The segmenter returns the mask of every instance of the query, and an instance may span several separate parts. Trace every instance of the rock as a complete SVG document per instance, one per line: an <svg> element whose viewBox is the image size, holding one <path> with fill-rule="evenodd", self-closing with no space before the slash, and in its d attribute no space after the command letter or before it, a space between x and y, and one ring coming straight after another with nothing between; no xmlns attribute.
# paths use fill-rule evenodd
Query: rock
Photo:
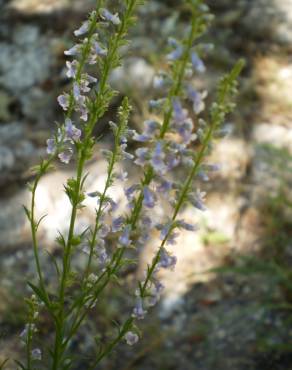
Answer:
<svg viewBox="0 0 292 370"><path fill-rule="evenodd" d="M28 118L34 121L47 124L47 118L52 116L51 112L54 101L56 97L49 93L44 91L38 87L33 87L27 91L27 93L20 96L20 100L22 107L22 113Z"/></svg>
<svg viewBox="0 0 292 370"><path fill-rule="evenodd" d="M13 102L13 98L8 94L5 91L1 90L0 93L0 121L6 122L10 120L11 118L11 113L9 109L10 104Z"/></svg>
<svg viewBox="0 0 292 370"><path fill-rule="evenodd" d="M0 247L8 247L17 245L24 242L24 235L28 227L27 222L22 206L23 204L27 203L28 199L28 193L23 190L11 196L0 197Z"/></svg>
<svg viewBox="0 0 292 370"><path fill-rule="evenodd" d="M209 159L209 163L216 163L220 165L221 169L216 174L220 179L231 183L241 179L245 176L250 161L251 155L251 149L244 140L240 138L229 137L221 140L216 143Z"/></svg>
<svg viewBox="0 0 292 370"><path fill-rule="evenodd" d="M54 11L60 10L68 6L69 2L68 0L41 0L43 1L35 0L12 0L10 4L9 3L9 8L15 10L19 12L33 14L45 13L50 13Z"/></svg>
<svg viewBox="0 0 292 370"><path fill-rule="evenodd" d="M122 66L114 70L111 76L110 81L114 88L118 90L122 93L126 93L133 92L133 94L140 94L143 96L148 89L151 88L153 79L155 72L152 66L145 61L144 59L140 58L132 58L126 59Z"/></svg>
<svg viewBox="0 0 292 370"><path fill-rule="evenodd" d="M263 42L266 46L271 42L276 43L290 47L292 42L292 0L279 0L275 1L271 0L255 0L251 1L247 0L240 0L235 2L231 0L209 0L208 2L212 11L218 16L217 20L217 24L222 24L229 28L231 24L236 26L236 32L240 37L242 43L243 36L247 46L246 40L252 41L251 40Z"/></svg>
<svg viewBox="0 0 292 370"><path fill-rule="evenodd" d="M0 45L1 52L0 57L0 84L12 92L16 96L21 96L24 90L30 88L35 84L39 84L46 80L49 77L52 60L50 52L50 46L49 41L40 35L37 26L20 25L14 28L12 43L1 42Z"/></svg>
<svg viewBox="0 0 292 370"><path fill-rule="evenodd" d="M265 144L269 144L277 148L287 148L292 155L292 127L288 127L281 125L276 125L269 123L261 123L254 126L252 134L252 139L257 143Z"/></svg>
<svg viewBox="0 0 292 370"><path fill-rule="evenodd" d="M10 184L12 182L22 179L24 172L28 170L28 168L38 160L42 151L36 148L33 143L27 137L27 126L20 122L16 122L0 126L0 187Z"/></svg>
<svg viewBox="0 0 292 370"><path fill-rule="evenodd" d="M2 146L0 148L0 171L4 171L11 170L15 162L15 158L12 152L8 147Z"/></svg>
<svg viewBox="0 0 292 370"><path fill-rule="evenodd" d="M37 218L47 214L41 225L40 230L45 245L53 245L55 241L57 231L67 233L70 220L71 209L71 205L64 191L63 186L68 178L74 176L74 171L66 171L61 170L54 171L48 174L41 180L36 193L36 212ZM91 192L102 191L106 180L107 162L101 159L96 161L93 165L88 166L87 171L89 173L85 185L86 192ZM87 197L84 203L86 207L80 214L76 223L76 228L77 232L83 232L85 228L93 222L95 213L95 209L97 205L97 198L93 198ZM123 192L122 183L118 180L113 187L108 190L108 196L112 197L115 201L119 201L124 197Z"/></svg>

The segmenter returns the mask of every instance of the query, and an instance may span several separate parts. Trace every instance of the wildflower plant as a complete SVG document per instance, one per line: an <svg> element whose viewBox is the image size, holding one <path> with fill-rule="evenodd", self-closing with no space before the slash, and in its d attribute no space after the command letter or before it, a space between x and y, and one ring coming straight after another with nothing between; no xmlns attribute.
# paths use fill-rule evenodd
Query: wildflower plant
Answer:
<svg viewBox="0 0 292 370"><path fill-rule="evenodd" d="M86 164L92 157L97 140L94 136L94 129L107 110L113 97L117 94L109 84L109 77L112 70L121 64L120 48L127 43L127 33L134 20L134 14L141 0L122 0L119 13L111 12L105 8L105 1L100 0L85 22L74 32L77 44L64 52L67 57L67 77L72 80L71 89L61 94L57 99L64 112L63 122L58 124L54 134L47 142L47 156L35 169L35 179L29 186L31 193L31 205L24 210L30 222L37 277L37 284L28 283L34 294L27 301L29 309L28 321L21 335L26 347L26 361L18 363L19 368L29 370L42 368L56 370L71 369L74 364L73 356L70 352L70 344L109 283L118 280L123 266L136 262L126 257L129 248L137 254L147 242L153 230L159 230L160 237L153 259L148 264L142 280L137 282L137 288L133 295L135 302L127 320L119 325L117 336L107 343L97 343L96 356L91 359L90 369L94 370L102 359L110 354L121 340L132 346L142 337L137 324L158 301L164 288L159 279L159 270L175 268L177 257L170 253L167 246L175 243L180 229L195 232L198 225L188 223L178 215L188 203L202 212L206 209L204 195L197 187L198 178L207 178L208 171L217 170L219 166L206 162L214 139L224 134L223 124L226 115L234 109L233 99L236 92L237 78L244 64L240 61L219 83L217 97L207 112L205 104L206 92L197 90L192 83L193 75L205 73L206 68L202 58L208 47L197 40L204 34L212 17L202 0L185 0L190 17L190 22L183 40L169 39L166 70L158 73L153 82L158 98L149 102L150 111L156 113L144 122L143 131L139 132L129 129L128 124L131 108L128 98L124 98L118 111L117 123L110 122L113 138L113 149L101 151L108 163L106 180L102 191L87 192ZM52 170L55 160L67 164L73 160L77 173L64 186L66 194L71 203L71 215L67 234L59 233L56 239L62 250L62 262L53 257L56 273L57 291L47 285L40 259L37 233L43 218L37 220L35 212L36 192L39 182L46 173ZM54 341L50 349L36 347L40 312L46 312L54 326ZM76 227L76 221L84 205L87 196L96 199L95 221L79 233ZM117 179L124 180L124 190L127 201L127 211L121 214L117 205L107 194ZM119 173L117 165L126 160L141 168L142 175L139 182L130 184L125 173ZM158 207L166 197L169 201L172 212L158 221L150 217L153 208ZM75 271L72 265L72 257L81 251L86 256L87 262L83 271ZM127 152L128 140L133 140L139 145L134 154ZM184 177L174 181L177 168L183 169ZM89 75L86 71L88 66L96 71L94 76ZM109 239L113 248L109 249Z"/></svg>

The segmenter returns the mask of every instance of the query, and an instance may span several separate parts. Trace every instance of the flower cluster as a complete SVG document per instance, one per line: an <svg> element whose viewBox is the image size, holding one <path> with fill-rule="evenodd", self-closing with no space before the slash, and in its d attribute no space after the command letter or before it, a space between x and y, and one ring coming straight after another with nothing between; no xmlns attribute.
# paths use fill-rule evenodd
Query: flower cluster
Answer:
<svg viewBox="0 0 292 370"><path fill-rule="evenodd" d="M128 320L119 328L118 337L104 347L96 357L90 370L94 370L101 360L108 355L119 341L124 339L130 346L138 342L140 333L135 321L144 319L150 308L158 302L165 288L159 279L161 270L174 270L178 258L169 251L169 245L176 245L179 230L196 232L198 226L178 217L186 203L201 211L206 211L205 194L198 186L199 180L209 181L208 173L220 169L217 164L208 163L207 158L211 148L211 140L226 134L221 126L226 116L233 108L232 99L236 91L236 80L242 67L240 62L219 84L217 99L208 112L206 108L207 92L196 87L196 76L207 72L203 57L210 45L199 45L197 40L204 33L211 18L202 0L190 0L186 2L192 16L184 40L168 39L167 68L158 72L153 81L156 97L149 102L150 112L140 132L128 129L128 122L131 109L128 99L124 98L119 110L117 123L109 122L113 136L113 149L100 151L108 163L106 180L102 191L86 192L85 164L92 156L95 141L93 131L96 124L106 111L115 92L108 86L109 73L120 64L119 48L125 44L125 38L139 0L125 0L123 11L119 14L102 8L91 13L89 17L74 33L79 42L64 53L73 60L66 62L66 75L72 82L72 89L60 95L58 101L64 112L64 123L59 125L53 137L47 140L47 151L50 157L38 167L35 181L31 187L32 196L31 209L25 209L31 225L34 253L39 281L38 286L29 285L50 316L55 326L55 343L51 353L53 370L72 368L66 362L69 352L69 344L86 318L89 311L95 307L99 297L110 282L116 281L123 266L133 263L133 259L126 258L130 249L140 249L149 241L154 230L159 235L156 252L135 292L135 305ZM48 291L43 274L38 253L37 231L42 219L35 220L35 194L40 179L50 168L52 162L58 157L61 162L69 164L75 149L77 153L76 177L68 179L65 190L72 206L69 228L66 236L59 234L57 241L62 249L62 263L53 259L57 274L58 290L54 294ZM42 360L42 349L32 347L37 317L33 314L23 333L27 348L27 366L20 367L30 370L32 362ZM83 201L88 196L96 201L95 221L80 233L76 231L75 223L81 209L85 207ZM117 179L123 181L127 211L121 214L118 205L107 193ZM126 160L130 161L141 173L140 181L132 183L124 171L117 170L117 164ZM72 256L81 251L86 260L85 271L75 271L71 264ZM171 209L166 216L155 210L162 208L166 199ZM92 76L85 71L88 66L96 66L97 77ZM129 139L139 147L132 154L128 147ZM72 285L77 288L72 291Z"/></svg>
<svg viewBox="0 0 292 370"><path fill-rule="evenodd" d="M92 102L90 96L91 91L98 91L99 86L97 78L83 71L85 65L99 65L108 53L108 49L100 39L97 29L97 21L99 17L104 21L99 23L99 27L108 27L109 24L116 26L120 24L120 20L118 14L112 14L107 9L101 8L99 12L93 11L88 20L83 23L78 29L74 31L74 35L78 38L78 42L69 49L63 52L68 57L72 57L72 61L66 61L66 74L67 78L72 80L72 90L64 93L57 97L57 101L65 113L65 123L59 127L57 133L54 137L47 140L47 153L51 155L58 152L58 156L62 163L68 164L73 154L73 146L80 140L82 133L81 129L76 128L70 118L73 111L77 112L81 121L85 124L88 122Z"/></svg>

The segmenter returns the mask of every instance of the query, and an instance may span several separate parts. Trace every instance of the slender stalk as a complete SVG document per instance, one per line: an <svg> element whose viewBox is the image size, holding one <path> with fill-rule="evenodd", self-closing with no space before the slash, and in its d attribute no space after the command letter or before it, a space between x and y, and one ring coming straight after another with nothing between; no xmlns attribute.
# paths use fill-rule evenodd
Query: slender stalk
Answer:
<svg viewBox="0 0 292 370"><path fill-rule="evenodd" d="M168 108L164 116L162 127L159 135L160 139L163 139L167 131L173 112L172 99L179 94L184 77L189 58L190 51L193 45L194 39L199 36L200 20L194 16L191 25L191 29L187 39L181 62L179 63L178 70L174 69L175 79L173 86L168 95L167 102ZM103 274L98 280L95 285L96 287L104 278L105 280L94 294L92 301L99 295L111 280L119 268L126 248L122 247L114 254L111 261L109 270L107 274ZM143 199L143 191L141 191L135 203L129 222L133 230L134 229L142 209ZM152 167L149 166L142 182L142 187L150 184L154 177L154 173ZM72 327L72 333L75 333L81 323L86 316L88 309L85 309L85 312L81 315L80 319L76 319L76 321ZM93 235L92 242L95 242L97 231L96 233L96 226ZM97 226L97 219L95 224Z"/></svg>
<svg viewBox="0 0 292 370"><path fill-rule="evenodd" d="M204 138L203 143L193 166L186 179L174 210L172 221L175 221L186 199L188 193L199 168L205 157L214 132L222 123L226 113L232 109L227 108L224 112L224 107L228 105L228 98L236 91L233 90L233 84L241 71L244 65L243 61L239 61L235 66L229 75L222 83L215 111L211 115L211 122L208 130ZM133 317L130 317L121 327L117 336L114 340L111 341L99 355L90 370L94 370L101 360L112 352L112 351L124 336L132 327L135 321ZM173 229L170 228L161 243L153 259L151 266L149 267L147 275L140 289L141 298L145 298L147 294L148 284L151 280L158 264L160 260L160 255Z"/></svg>
<svg viewBox="0 0 292 370"><path fill-rule="evenodd" d="M68 236L64 251L63 262L63 266L60 289L59 296L59 303L58 326L56 322L56 332L54 350L54 356L52 368L54 370L58 370L61 359L66 348L67 340L64 343L65 301L65 293L67 280L70 270L70 265L72 246L72 240L74 236L74 231L80 196L82 191L82 180L85 162L88 149L91 143L92 133L96 124L98 119L103 114L103 110L100 110L100 106L104 99L107 88L107 83L110 72L115 65L116 61L115 60L122 38L123 39L127 32L129 20L134 10L138 0L130 0L126 9L117 33L111 42L107 56L104 62L104 68L101 72L101 77L98 94L94 103L94 107L91 113L90 120L86 128L86 132L85 137L78 155L76 183L75 193L72 206ZM97 233L97 227L98 219L96 223L91 244L94 245ZM105 105L108 106L109 102L108 100Z"/></svg>

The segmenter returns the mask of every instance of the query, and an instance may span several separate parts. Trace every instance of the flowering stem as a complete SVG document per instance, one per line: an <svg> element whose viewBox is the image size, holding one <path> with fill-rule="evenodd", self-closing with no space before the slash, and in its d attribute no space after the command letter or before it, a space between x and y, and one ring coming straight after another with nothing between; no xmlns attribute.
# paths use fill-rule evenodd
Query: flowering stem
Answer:
<svg viewBox="0 0 292 370"><path fill-rule="evenodd" d="M195 17L196 13L193 7L193 14L190 31L188 37L185 42L185 49L180 61L176 65L173 69L174 77L174 81L173 86L168 95L167 100L167 104L168 108L165 114L159 137L163 139L168 128L173 111L172 103L172 99L179 94L189 59L189 55L195 39L200 35L202 23L200 17ZM118 250L114 254L110 263L107 274L102 274L98 279L95 285L95 287L99 286L98 290L94 292L94 297L97 297L107 285L118 270L120 266L126 248L123 247ZM143 201L143 191L141 191L135 203L133 211L130 220L127 222L131 225L131 229L134 229L142 209ZM154 172L151 166L149 166L142 181L142 187L150 184L154 177ZM97 215L95 227L90 245L91 249L89 262L91 262L92 249L95 243L98 227L98 220L100 216L100 211ZM72 331L75 332L77 327L81 324L86 315L84 312L81 317L72 327ZM101 83L101 88L105 85L104 78ZM86 270L90 271L89 270L90 263Z"/></svg>
<svg viewBox="0 0 292 370"><path fill-rule="evenodd" d="M239 61L228 76L223 80L220 93L218 99L217 108L212 116L209 128L204 138L203 144L192 168L185 182L173 213L172 221L175 221L185 201L193 181L202 162L205 157L206 153L214 132L222 123L227 111L223 112L229 103L230 94L234 93L234 84L244 65L243 61ZM158 250L153 259L152 264L148 268L146 277L140 289L140 295L142 299L147 295L148 284L153 276L160 259L160 255L173 229L170 228L161 243ZM94 370L95 366L106 356L110 353L128 331L132 328L135 320L131 316L121 327L116 338L108 344L98 357L94 365L90 370Z"/></svg>
<svg viewBox="0 0 292 370"><path fill-rule="evenodd" d="M189 59L189 55L194 43L195 39L199 37L201 33L202 20L197 16L196 7L192 7L192 17L191 28L188 37L185 42L185 46L183 54L181 58L178 63L177 62L173 68L174 80L173 86L170 90L167 97L166 108L162 125L159 135L159 139L163 139L169 127L169 125L173 112L172 99L177 96L180 92ZM142 209L143 200L144 196L143 193L143 189L141 191L135 203L131 218L130 218L129 222L131 225L132 229L134 229ZM146 185L147 186L150 184L154 177L154 173L153 168L149 166L145 173L144 178L142 182L142 189Z"/></svg>
<svg viewBox="0 0 292 370"><path fill-rule="evenodd" d="M88 158L88 152L92 143L92 133L97 122L107 108L113 94L109 94L109 90L107 83L109 76L111 70L116 67L118 50L128 30L130 20L137 4L138 0L129 0L118 31L111 40L101 73L101 79L99 85L99 89L91 111L90 120L85 129L85 137L78 151L77 172L75 186L75 193L72 202L72 207L69 230L68 236L64 251L63 262L63 268L59 296L59 307L58 322L56 322L56 332L54 353L53 370L57 370L63 354L66 348L67 340L63 343L64 333L65 309L65 292L68 275L70 271L70 265L72 245L72 240L74 236L74 231L77 213L81 197L83 172L85 163ZM99 218L101 213L99 211L96 218L95 227L90 245L94 246L97 234ZM87 271L89 271L92 257L90 257ZM112 171L111 169L110 176Z"/></svg>

